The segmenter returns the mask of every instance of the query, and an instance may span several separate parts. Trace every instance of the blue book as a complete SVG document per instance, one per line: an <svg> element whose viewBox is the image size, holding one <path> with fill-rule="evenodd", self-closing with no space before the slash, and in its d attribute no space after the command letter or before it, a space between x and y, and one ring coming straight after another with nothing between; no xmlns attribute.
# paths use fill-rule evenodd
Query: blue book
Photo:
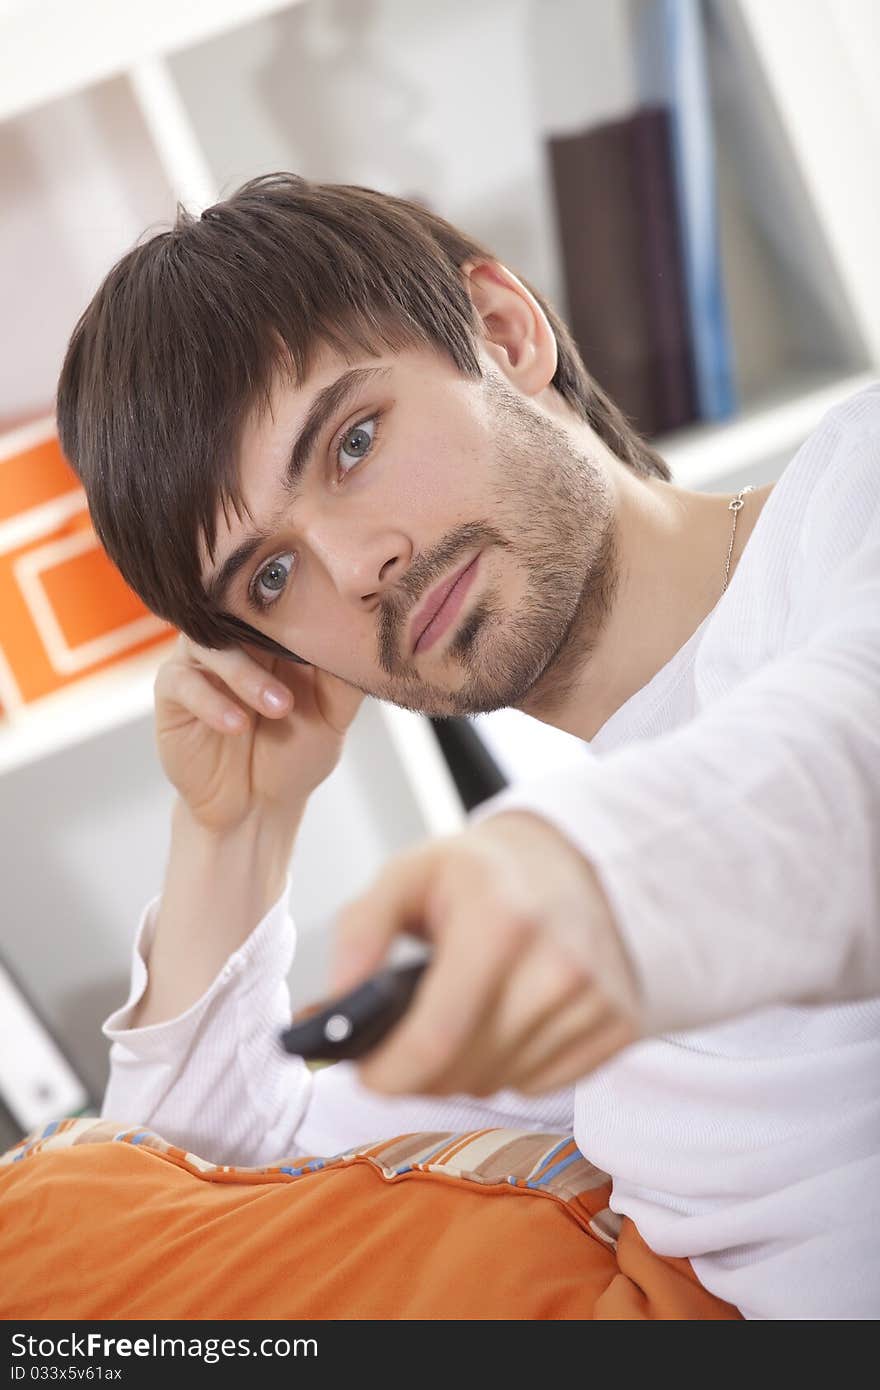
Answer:
<svg viewBox="0 0 880 1390"><path fill-rule="evenodd" d="M672 161L680 223L682 253L698 409L701 420L719 421L731 417L738 408L733 369L733 352L721 268L714 152L701 0L644 0L634 7L635 53L641 100L660 102L669 108Z"/></svg>

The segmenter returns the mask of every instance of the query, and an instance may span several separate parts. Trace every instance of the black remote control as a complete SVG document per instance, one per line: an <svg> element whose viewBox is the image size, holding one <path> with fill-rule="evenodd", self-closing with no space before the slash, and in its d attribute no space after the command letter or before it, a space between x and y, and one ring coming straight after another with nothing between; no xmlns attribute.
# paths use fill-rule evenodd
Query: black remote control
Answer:
<svg viewBox="0 0 880 1390"><path fill-rule="evenodd" d="M376 1046L405 1012L430 958L404 965L384 968L347 994L309 1011L308 1017L296 1016L290 1028L282 1032L280 1041L286 1051L308 1060L328 1061L359 1058Z"/></svg>

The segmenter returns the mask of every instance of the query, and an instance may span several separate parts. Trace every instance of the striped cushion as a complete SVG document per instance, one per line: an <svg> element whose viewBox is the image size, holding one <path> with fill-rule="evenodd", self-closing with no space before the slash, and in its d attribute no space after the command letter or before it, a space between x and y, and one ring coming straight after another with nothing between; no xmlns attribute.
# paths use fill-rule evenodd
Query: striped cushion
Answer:
<svg viewBox="0 0 880 1390"><path fill-rule="evenodd" d="M235 1167L211 1163L168 1142L148 1129L120 1129L113 1122L86 1117L62 1119L27 1137L0 1158L0 1166L19 1162L42 1152L53 1152L79 1144L113 1142L148 1146L150 1150L205 1179L233 1176L245 1181L245 1175L297 1178L332 1167L342 1167L359 1159L366 1160L389 1182L415 1171L486 1186L503 1184L553 1196L583 1212L586 1228L613 1249L621 1219L604 1206L595 1215L577 1200L582 1194L610 1188L610 1178L581 1155L572 1137L497 1128L465 1132L419 1132L348 1149L334 1156L285 1159L264 1167Z"/></svg>
<svg viewBox="0 0 880 1390"><path fill-rule="evenodd" d="M283 1157L271 1165L252 1167L214 1164L142 1128L122 1128L110 1121L71 1116L27 1137L0 1158L0 1266L15 1270L15 1280L0 1281L0 1318L77 1318L576 1319L633 1317L736 1318L738 1313L702 1290L686 1260L663 1259L649 1251L631 1223L610 1211L611 1180L580 1153L571 1135L505 1129L407 1134L352 1148L332 1156ZM31 1234L52 1231L50 1243Z"/></svg>

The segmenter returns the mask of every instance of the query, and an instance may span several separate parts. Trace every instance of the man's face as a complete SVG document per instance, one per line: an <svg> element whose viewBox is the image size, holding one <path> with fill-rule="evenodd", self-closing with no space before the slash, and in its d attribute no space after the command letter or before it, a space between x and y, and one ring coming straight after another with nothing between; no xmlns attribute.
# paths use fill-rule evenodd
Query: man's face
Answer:
<svg viewBox="0 0 880 1390"><path fill-rule="evenodd" d="M219 516L216 559L210 568L203 548L203 578L207 581L246 537L280 511L278 524L233 578L221 606L305 658L373 696L434 716L476 713L522 704L538 682L552 699L555 669L570 674L572 651L585 659L605 615L613 561L611 492L599 451L587 456L563 420L515 389L486 354L482 354L483 380L465 378L441 355L422 349L346 362L336 354L323 353L303 386L277 382L270 411L250 418L243 434L240 463L244 496L254 519ZM294 492L286 495L281 484L295 441L319 398L331 406L314 435ZM432 594L474 561L427 628ZM357 373L343 400L320 395L353 370ZM253 594L267 607L251 607Z"/></svg>

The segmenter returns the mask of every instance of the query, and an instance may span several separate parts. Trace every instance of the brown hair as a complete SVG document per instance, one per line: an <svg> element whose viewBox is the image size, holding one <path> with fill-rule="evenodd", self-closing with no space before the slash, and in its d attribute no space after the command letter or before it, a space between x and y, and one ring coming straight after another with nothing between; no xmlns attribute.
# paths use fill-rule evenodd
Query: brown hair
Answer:
<svg viewBox="0 0 880 1390"><path fill-rule="evenodd" d="M497 259L480 244L419 204L361 187L310 182L287 172L255 178L196 218L178 204L175 226L135 246L112 268L73 330L57 387L57 420L61 447L83 483L96 533L125 580L149 608L202 645L222 649L233 642L225 616L210 608L202 583L199 541L214 562L218 511L248 512L239 486L238 451L244 421L268 397L276 370L304 381L317 346L327 344L345 356L429 345L447 354L464 375L481 376L475 345L479 323L459 269L470 258ZM639 473L668 479L670 471L586 371L569 332L552 308L530 287L552 326L559 348L553 386L617 457Z"/></svg>

